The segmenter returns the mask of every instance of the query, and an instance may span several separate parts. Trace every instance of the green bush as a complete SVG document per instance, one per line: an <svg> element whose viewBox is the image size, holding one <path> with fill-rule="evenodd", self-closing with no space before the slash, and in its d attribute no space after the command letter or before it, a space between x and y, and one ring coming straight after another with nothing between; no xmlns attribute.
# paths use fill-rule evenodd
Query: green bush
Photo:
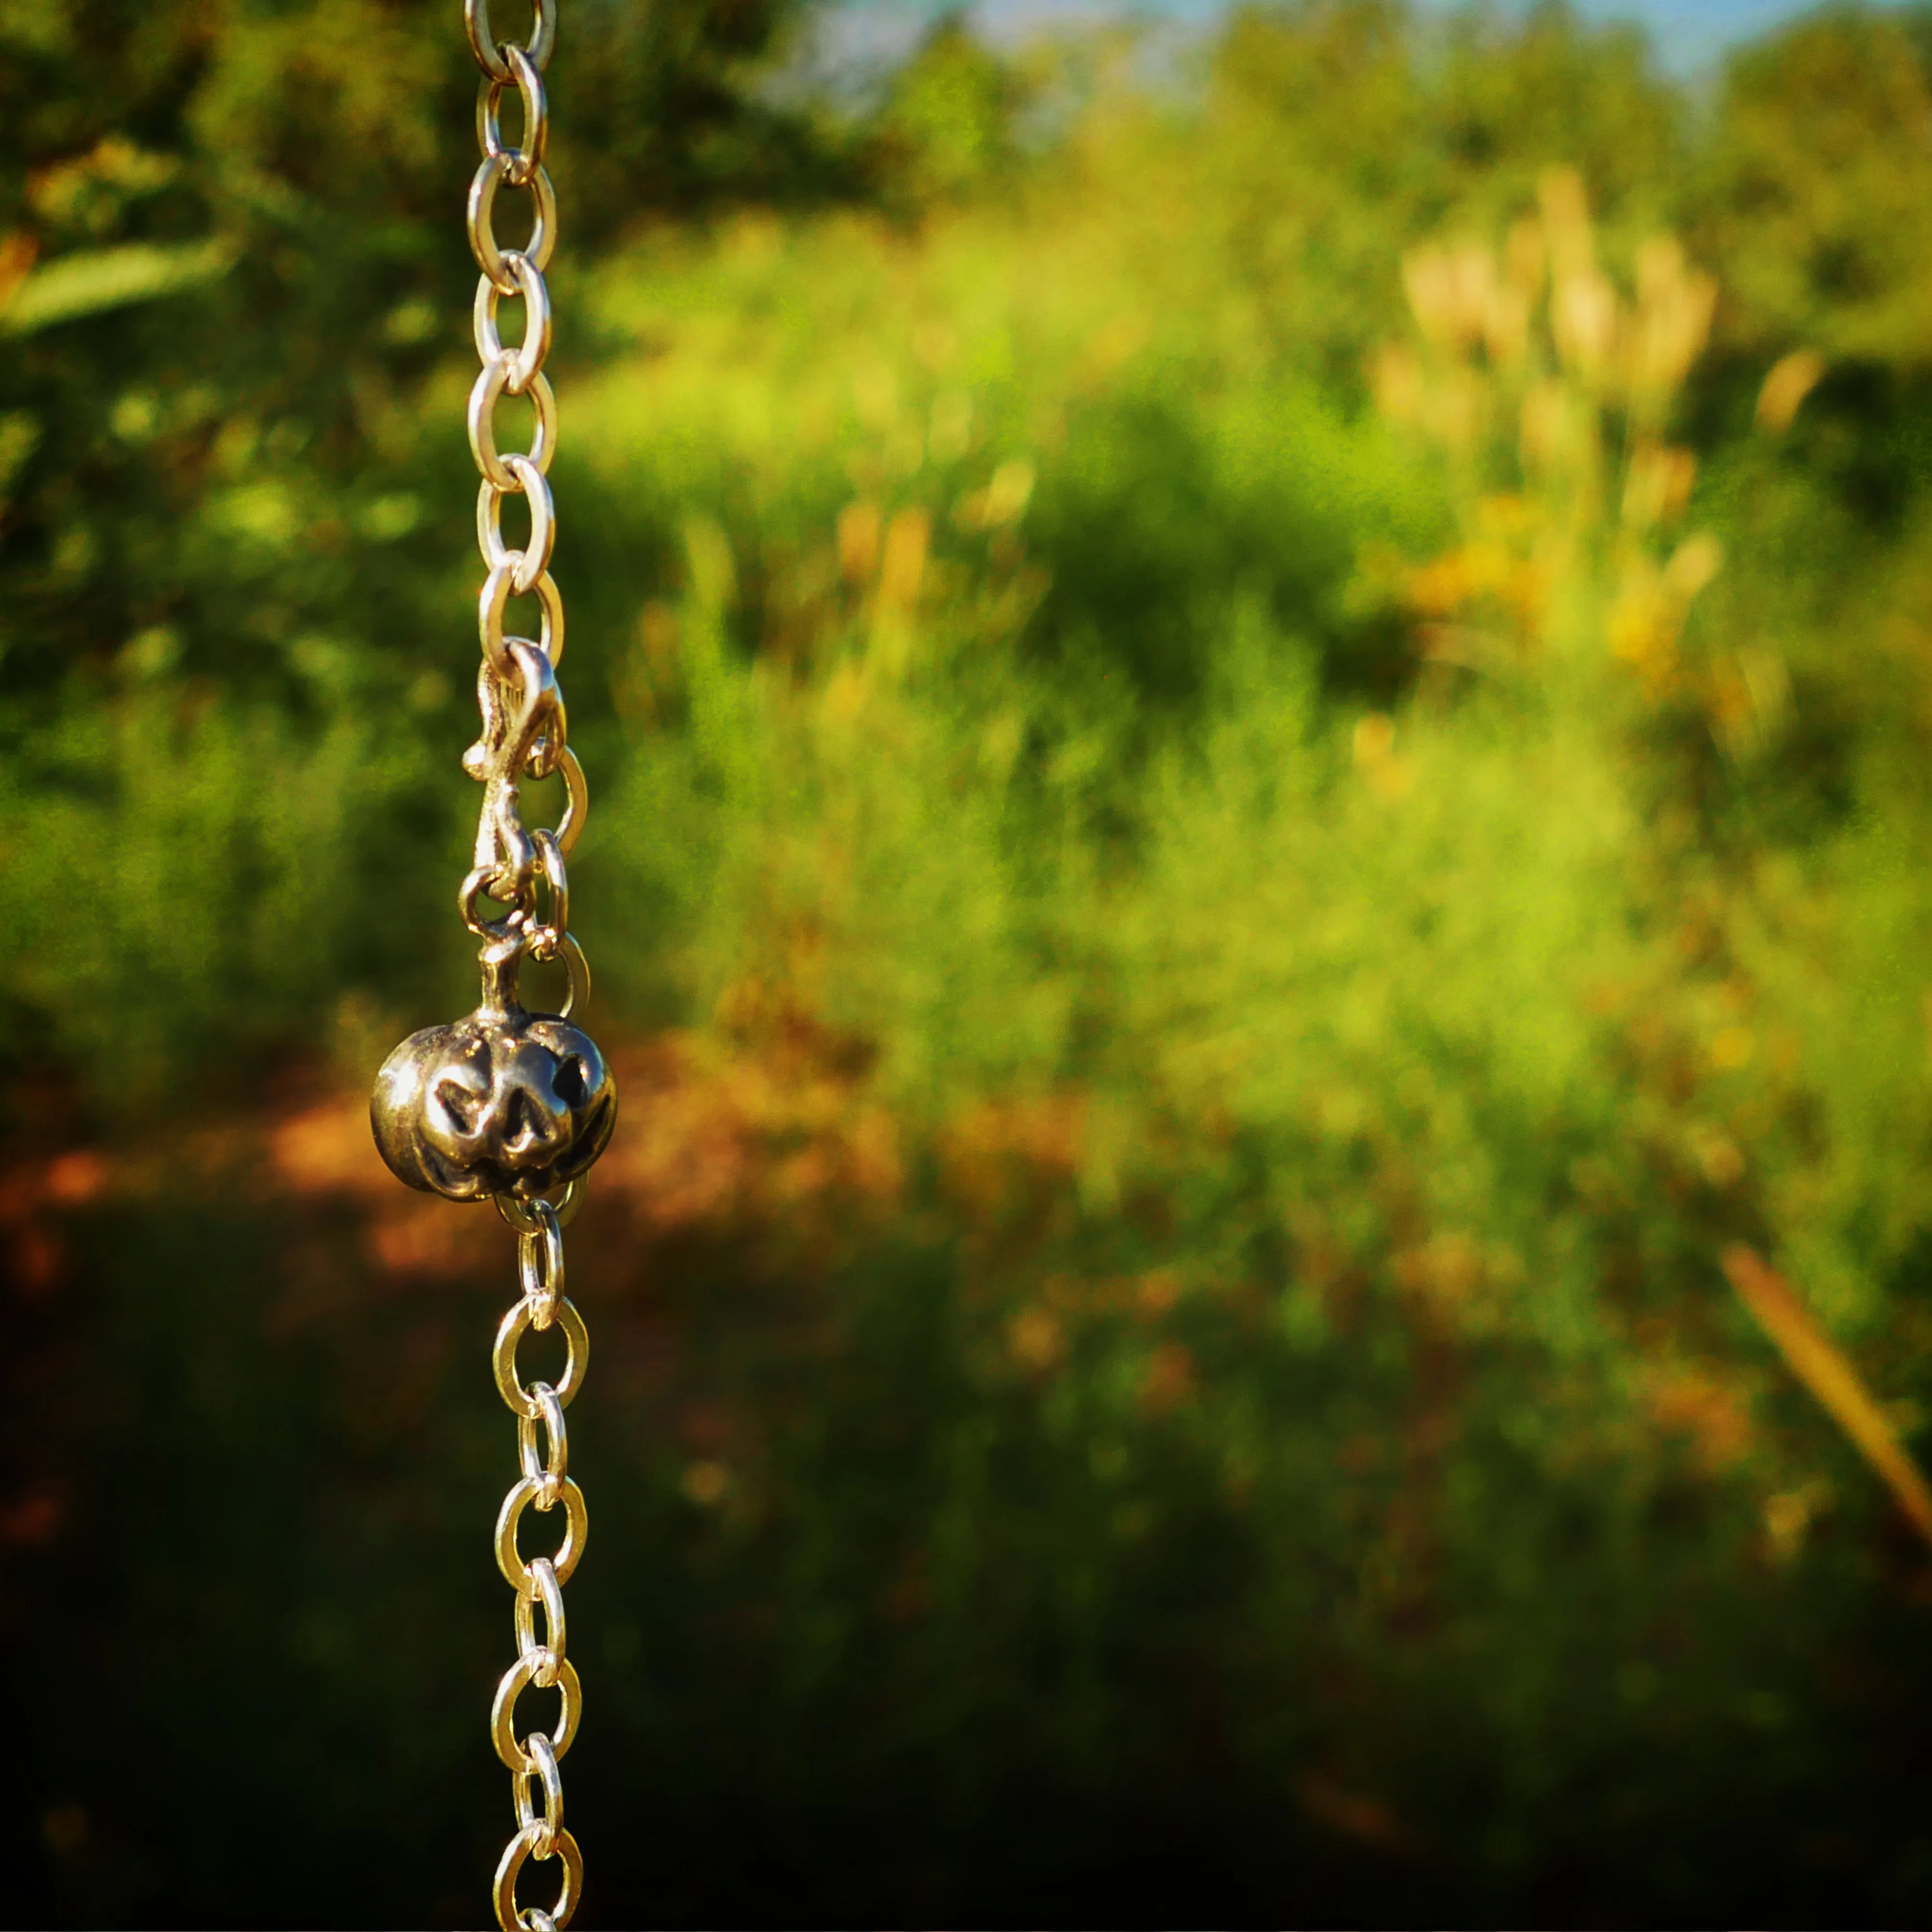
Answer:
<svg viewBox="0 0 1932 1932"><path fill-rule="evenodd" d="M557 70L561 544L573 721L596 802L574 884L627 1112L572 1250L600 1352L577 1451L599 1532L571 1600L593 1709L570 1789L608 1918L1888 1922L1923 1914L1932 1874L1912 1773L1923 1721L1923 1553L1725 1282L1732 1244L1779 1268L1913 1442L1928 1400L1932 805L1913 117L1927 86L1910 20L1834 11L1740 55L1708 114L1658 76L1640 40L1543 8L1517 24L1358 5L1246 9L1166 68L1124 30L1007 56L944 26L871 107L776 105L788 16L762 6L642 10L589 5ZM16 931L1 986L22 1177L0 1215L34 1323L27 1392L33 1642L73 1700L19 1850L41 1918L460 1922L505 1822L477 1714L509 1636L475 1582L508 1447L476 1354L505 1284L476 1217L425 1218L368 1172L358 1096L392 1037L461 1005L469 665L462 47L445 21L350 4L38 14L6 94L23 138L9 284L0 814Z"/></svg>

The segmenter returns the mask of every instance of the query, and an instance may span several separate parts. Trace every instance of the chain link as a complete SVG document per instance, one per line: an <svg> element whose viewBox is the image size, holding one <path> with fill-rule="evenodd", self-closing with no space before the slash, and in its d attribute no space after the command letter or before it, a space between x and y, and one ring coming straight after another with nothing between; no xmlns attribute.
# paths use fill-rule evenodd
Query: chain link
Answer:
<svg viewBox="0 0 1932 1932"><path fill-rule="evenodd" d="M567 967L570 985L563 1017L590 995L590 968L569 926L568 857L581 832L589 802L582 768L567 745L567 716L555 673L565 645L562 600L550 572L556 536L555 508L547 478L558 436L556 399L543 369L552 340L552 310L544 275L558 233L556 195L544 166L549 113L542 75L554 45L557 0L535 0L530 39L521 46L495 38L487 0L465 0L465 32L482 74L476 111L481 160L466 200L467 236L480 272L472 320L481 368L467 405L468 436L480 474L476 526L486 577L479 598L481 737L464 762L486 788L473 862L460 897L465 923L491 945ZM498 1209L518 1232L520 1298L500 1324L492 1361L496 1388L516 1418L520 1474L499 1511L496 1562L514 1592L517 1659L500 1682L490 1720L496 1753L512 1774L517 1828L496 1868L494 1900L501 1932L558 1932L568 1925L583 1890L582 1854L566 1825L560 1765L575 1737L582 1706L578 1670L568 1657L562 1589L582 1556L588 1529L584 1493L568 1474L566 1409L582 1384L589 1336L566 1294L562 1230L576 1206L580 1184L572 1180L557 1202L497 1197ZM556 1328L564 1336L566 1362L556 1383L523 1381L516 1356L523 1335ZM561 776L566 809L555 828L526 829L520 812L521 780ZM506 188L529 194L532 225L521 245L506 246L495 231L496 201ZM553 1553L525 1557L518 1540L525 1514L562 1509L564 1534ZM527 450L502 449L496 413L504 397L528 398L535 419ZM555 1904L519 1906L516 1888L524 1864L562 1865ZM554 1729L518 1729L518 1707L524 1692L554 1690L561 1700ZM536 640L508 632L512 601L535 597L540 618ZM512 496L524 500L529 534L519 548L504 538L503 502ZM520 340L504 342L500 306L518 300L524 316ZM522 126L514 146L503 131L506 97L518 95Z"/></svg>

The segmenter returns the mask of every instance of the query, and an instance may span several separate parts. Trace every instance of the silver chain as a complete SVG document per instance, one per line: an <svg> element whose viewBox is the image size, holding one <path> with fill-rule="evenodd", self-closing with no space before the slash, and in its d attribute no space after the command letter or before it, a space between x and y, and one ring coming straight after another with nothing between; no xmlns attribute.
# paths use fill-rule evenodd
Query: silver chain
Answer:
<svg viewBox="0 0 1932 1932"><path fill-rule="evenodd" d="M394 1048L376 1076L370 1116L378 1151L400 1181L457 1202L491 1200L518 1234L520 1297L500 1324L493 1360L496 1386L517 1418L521 1473L498 1515L496 1560L514 1593L518 1660L501 1680L492 1709L492 1742L512 1775L518 1828L497 1866L494 1906L502 1932L550 1932L568 1925L582 1892L582 1859L565 1826L560 1769L580 1719L580 1684L567 1653L562 1589L580 1560L588 1528L583 1492L568 1474L565 1410L581 1384L589 1348L582 1318L566 1295L562 1232L616 1123L616 1083L596 1045L569 1016L590 996L590 970L570 926L567 860L585 824L588 800L555 672L565 643L562 602L550 571L556 520L547 475L556 445L556 400L543 370L552 332L544 271L556 238L556 197L543 162L548 126L542 74L554 46L556 0L536 0L528 41L500 43L490 28L487 0L465 0L465 28L482 74L476 121L482 157L467 196L468 236L482 274L473 312L481 368L467 410L470 439L482 476L476 521L486 574L479 601L481 734L463 764L484 789L472 866L459 894L462 918L480 940L482 1004L464 1019L420 1030ZM557 1384L522 1381L516 1351L525 1332L561 1328L568 1361ZM520 1002L518 972L527 958L566 966L569 988L560 1013L531 1012ZM529 398L536 419L530 448L506 454L498 447L495 411L504 396ZM526 826L520 807L524 780L561 778L565 809L555 828ZM505 186L530 194L532 230L520 248L505 248L493 227L496 199ZM529 1508L547 1514L562 1507L566 1528L561 1546L549 1556L523 1556L518 1529ZM517 1904L518 1876L529 1860L562 1862L558 1898L548 1909ZM515 1707L531 1688L558 1690L562 1703L554 1730L518 1735ZM536 640L506 633L510 600L534 596L542 614ZM504 499L524 498L530 530L521 548L509 548L502 533ZM514 346L502 342L497 314L506 298L523 304L524 334ZM506 140L502 110L513 88L523 116L518 146Z"/></svg>
<svg viewBox="0 0 1932 1932"><path fill-rule="evenodd" d="M589 996L588 966L568 926L568 857L582 830L588 802L581 767L566 745L566 715L554 673L565 644L562 600L550 571L556 525L547 474L556 448L556 404L543 368L551 339L551 308L544 276L558 232L555 194L544 164L548 120L542 76L554 43L556 0L536 0L527 44L498 42L490 28L488 0L465 0L465 26L482 75L476 118L482 159L467 196L468 238L481 272L472 314L481 370L468 401L469 437L481 476L476 524L487 576L479 598L481 736L464 764L486 786L472 866L460 895L464 920L492 950L566 964L570 978L564 1017ZM588 1530L584 1492L568 1475L565 1411L583 1382L589 1346L581 1316L566 1296L562 1228L575 1206L581 1183L572 1179L558 1203L498 1194L498 1210L518 1232L520 1298L500 1324L493 1358L496 1388L516 1417L521 1473L499 1512L495 1543L499 1568L514 1592L517 1660L499 1683L490 1728L496 1754L512 1773L517 1828L498 1864L494 1889L501 1932L550 1932L568 1925L583 1890L582 1854L564 1821L560 1765L574 1738L581 1713L581 1684L567 1653L562 1589L580 1558ZM561 1327L568 1353L560 1382L522 1382L516 1352L525 1331ZM556 828L527 830L518 809L520 778L562 776L566 808ZM530 398L536 418L531 448L520 454L500 451L494 412L503 396ZM520 248L504 248L493 227L496 199L504 186L530 193L532 231ZM527 1508L547 1514L562 1505L566 1533L554 1556L523 1557L518 1528ZM560 1892L549 1909L517 1904L518 1878L530 1860L562 1862ZM522 1692L557 1689L562 1705L554 1731L517 1735L516 1707ZM508 601L534 594L542 614L537 641L506 635ZM502 534L504 498L524 498L530 531L522 548L508 548ZM506 346L498 331L499 304L519 298L525 310L523 340ZM508 144L501 125L505 98L518 95L523 121L518 146ZM508 909L492 916L485 900Z"/></svg>
<svg viewBox="0 0 1932 1932"><path fill-rule="evenodd" d="M572 1743L581 1713L581 1688L575 1666L568 1660L562 1589L580 1558L588 1530L584 1492L568 1475L565 1410L582 1384L589 1341L580 1315L565 1295L562 1226L578 1191L573 1182L560 1208L541 1198L526 1206L499 1196L499 1210L520 1232L518 1264L523 1296L500 1323L493 1357L496 1388L516 1417L521 1474L506 1497L497 1520L496 1543L499 1569L516 1594L513 1618L519 1656L500 1681L493 1706L490 1729L496 1753L512 1774L518 1828L500 1859L495 1878L495 1910L503 1932L550 1932L567 1925L583 1888L582 1856L565 1826L559 1763ZM568 1353L560 1382L522 1382L516 1363L518 1346L526 1331L561 1327ZM564 1864L560 1894L552 1908L518 1907L514 1893L524 1862L560 1858ZM554 1555L524 1558L518 1546L519 1526L526 1508L548 1513L562 1504L565 1517L564 1540ZM523 1690L557 1688L562 1702L555 1731L517 1737L514 1712ZM540 1606L544 1624L540 1642L536 1624Z"/></svg>

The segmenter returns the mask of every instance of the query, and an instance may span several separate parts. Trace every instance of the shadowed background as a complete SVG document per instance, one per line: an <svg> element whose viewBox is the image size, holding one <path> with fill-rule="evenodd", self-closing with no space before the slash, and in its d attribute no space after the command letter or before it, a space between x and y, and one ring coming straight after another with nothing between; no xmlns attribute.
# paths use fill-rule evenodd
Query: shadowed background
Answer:
<svg viewBox="0 0 1932 1932"><path fill-rule="evenodd" d="M1372 1L1240 10L1186 34L1093 22L1030 38L943 20L882 64L785 0L576 1L552 69L564 675L594 806L573 883L624 1112L568 1249L594 1353L572 1446L593 1532L568 1603L589 1712L566 1781L590 1880L581 1923L1907 1923L1932 1913L1932 1583L1908 1464L1932 1411L1932 23L1911 10L1800 19L1684 87L1633 30L1564 14L1416 15ZM515 1454L487 1353L514 1275L496 1218L406 1195L373 1155L364 1096L390 1044L476 998L454 898L474 826L469 259L472 75L452 0L68 0L8 8L0 80L0 826L10 928L0 988L10 1450L0 1497L0 1613L22 1670L22 1797L4 1826L20 1923L292 1925L478 1923L512 1813L485 1718L513 1638L489 1532Z"/></svg>

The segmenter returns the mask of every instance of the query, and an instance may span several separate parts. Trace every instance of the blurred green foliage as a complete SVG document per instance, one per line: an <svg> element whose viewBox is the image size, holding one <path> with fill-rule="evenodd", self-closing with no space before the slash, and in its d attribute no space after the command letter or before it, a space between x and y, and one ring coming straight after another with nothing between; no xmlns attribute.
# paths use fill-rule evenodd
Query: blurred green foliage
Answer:
<svg viewBox="0 0 1932 1932"><path fill-rule="evenodd" d="M1928 34L1915 14L1834 11L1744 51L1706 103L1660 80L1637 36L1540 10L1419 21L1375 1L1251 9L1157 61L1144 34L1000 52L949 21L868 102L803 93L782 70L798 21L764 0L580 0L554 72L566 675L596 806L578 867L626 1119L574 1235L578 1295L599 1337L578 1450L596 1537L572 1622L594 1712L570 1774L598 1917L618 1921L1894 1922L1932 1906L1924 1560L1735 1300L1718 1265L1742 1240L1786 1270L1909 1438L1932 1401ZM9 1627L74 1690L16 1850L40 1922L460 1922L479 1905L501 1790L481 1742L483 1690L508 1648L483 1543L506 1428L480 1369L506 1258L476 1218L394 1201L356 1118L374 1060L406 1028L466 1004L468 57L452 21L374 2L12 9L0 227L0 836L15 940L1 983L12 1177L1 1191L30 1443L3 1588Z"/></svg>

